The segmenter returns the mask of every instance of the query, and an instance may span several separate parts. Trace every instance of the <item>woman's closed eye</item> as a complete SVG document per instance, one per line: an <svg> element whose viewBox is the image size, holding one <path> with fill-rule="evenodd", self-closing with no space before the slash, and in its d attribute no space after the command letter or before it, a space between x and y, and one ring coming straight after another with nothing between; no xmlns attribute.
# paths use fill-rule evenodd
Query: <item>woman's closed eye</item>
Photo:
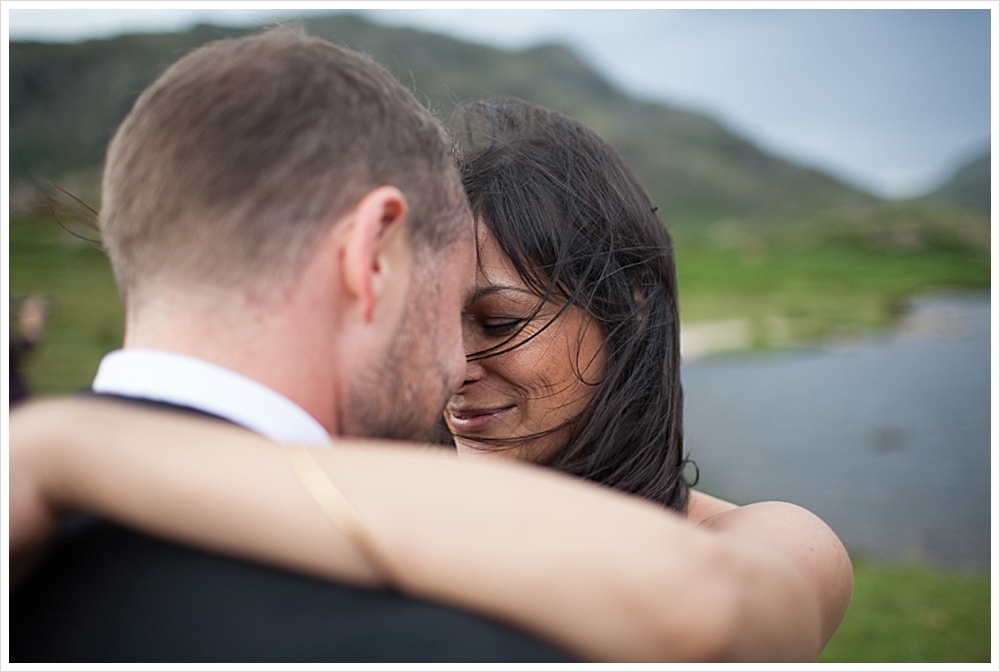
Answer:
<svg viewBox="0 0 1000 672"><path fill-rule="evenodd" d="M465 316L474 334L486 339L500 339L512 337L541 315L544 305L539 305L539 298L531 292L519 286L509 285L483 285L477 291L477 296L465 310Z"/></svg>
<svg viewBox="0 0 1000 672"><path fill-rule="evenodd" d="M517 330L526 320L522 318L505 318L496 318L484 319L481 323L481 328L484 334L488 336L502 336L510 334Z"/></svg>

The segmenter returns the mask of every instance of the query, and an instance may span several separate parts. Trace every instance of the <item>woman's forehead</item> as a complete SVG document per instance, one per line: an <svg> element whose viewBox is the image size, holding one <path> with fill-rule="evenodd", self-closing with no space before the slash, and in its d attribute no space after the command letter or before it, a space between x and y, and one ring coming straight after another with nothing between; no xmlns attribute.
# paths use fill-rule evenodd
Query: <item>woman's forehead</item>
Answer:
<svg viewBox="0 0 1000 672"><path fill-rule="evenodd" d="M487 227L480 227L477 239L477 252L478 256L477 283L485 282L489 284L523 284L511 260L501 248L496 239Z"/></svg>
<svg viewBox="0 0 1000 672"><path fill-rule="evenodd" d="M532 267L523 270L530 275L527 279L519 272L518 268L505 251L488 225L481 218L477 223L477 271L476 276L477 294L489 287L493 286L522 291L536 298L542 298L545 294L545 276L539 269ZM532 263L527 259L520 257L519 264Z"/></svg>

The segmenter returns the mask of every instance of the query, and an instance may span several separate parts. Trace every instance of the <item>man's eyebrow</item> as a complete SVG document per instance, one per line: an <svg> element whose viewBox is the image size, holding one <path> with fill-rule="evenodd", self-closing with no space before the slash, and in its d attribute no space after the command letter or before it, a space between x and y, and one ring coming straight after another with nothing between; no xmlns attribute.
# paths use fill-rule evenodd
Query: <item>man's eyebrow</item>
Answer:
<svg viewBox="0 0 1000 672"><path fill-rule="evenodd" d="M535 293L523 287L508 285L490 285L477 287L470 300L470 303L489 295L508 292L514 292L526 294L537 299L538 297Z"/></svg>

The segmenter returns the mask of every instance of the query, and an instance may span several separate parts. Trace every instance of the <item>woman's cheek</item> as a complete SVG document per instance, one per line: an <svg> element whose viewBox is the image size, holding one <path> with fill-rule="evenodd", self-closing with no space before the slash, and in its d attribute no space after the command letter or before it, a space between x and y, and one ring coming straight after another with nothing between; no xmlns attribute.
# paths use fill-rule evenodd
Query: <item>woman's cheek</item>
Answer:
<svg viewBox="0 0 1000 672"><path fill-rule="evenodd" d="M564 355L550 347L543 336L540 336L510 352L506 364L506 373L513 384L526 391L545 391L552 383L553 368L558 368L557 360Z"/></svg>

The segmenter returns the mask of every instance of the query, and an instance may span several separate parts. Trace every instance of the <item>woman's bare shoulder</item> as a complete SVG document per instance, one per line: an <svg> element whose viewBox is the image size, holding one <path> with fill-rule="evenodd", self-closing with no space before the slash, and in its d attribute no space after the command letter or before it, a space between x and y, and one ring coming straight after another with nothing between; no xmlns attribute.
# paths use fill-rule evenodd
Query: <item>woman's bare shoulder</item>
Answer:
<svg viewBox="0 0 1000 672"><path fill-rule="evenodd" d="M687 519L694 524L699 524L703 522L714 515L739 508L737 505L731 503L704 493L692 490L690 493L688 504L685 514Z"/></svg>

